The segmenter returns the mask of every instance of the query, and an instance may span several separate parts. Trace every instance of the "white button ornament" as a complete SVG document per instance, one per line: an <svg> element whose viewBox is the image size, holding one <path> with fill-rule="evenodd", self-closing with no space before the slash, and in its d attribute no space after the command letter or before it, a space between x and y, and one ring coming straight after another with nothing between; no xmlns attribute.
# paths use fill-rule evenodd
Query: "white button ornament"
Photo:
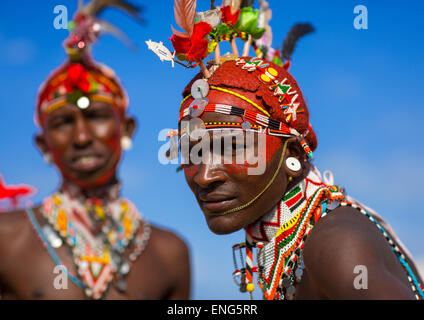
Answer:
<svg viewBox="0 0 424 320"><path fill-rule="evenodd" d="M77 101L77 106L81 109L86 109L88 108L90 104L90 100L85 96L80 97Z"/></svg>
<svg viewBox="0 0 424 320"><path fill-rule="evenodd" d="M193 100L189 107L189 115L192 117L199 117L204 111L209 102L207 98L202 98L204 99L197 99Z"/></svg>
<svg viewBox="0 0 424 320"><path fill-rule="evenodd" d="M209 91L209 85L207 81L203 79L197 79L192 85L191 90L191 94L194 99L199 99L204 98L208 95Z"/></svg>
<svg viewBox="0 0 424 320"><path fill-rule="evenodd" d="M286 160L286 164L287 168L291 170L296 172L301 170L301 164L299 160L297 158L293 157L288 157Z"/></svg>

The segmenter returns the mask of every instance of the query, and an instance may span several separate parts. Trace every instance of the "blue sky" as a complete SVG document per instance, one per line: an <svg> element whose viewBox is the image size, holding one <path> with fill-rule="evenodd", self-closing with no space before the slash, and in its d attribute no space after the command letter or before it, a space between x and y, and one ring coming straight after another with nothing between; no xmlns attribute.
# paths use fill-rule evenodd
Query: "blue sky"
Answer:
<svg viewBox="0 0 424 320"><path fill-rule="evenodd" d="M301 87L311 113L311 122L318 135L319 146L315 154L315 163L321 171L332 169L336 183L345 187L350 194L377 211L388 221L416 258L424 261L422 226L424 222L422 205L424 176L422 143L424 52L422 11L424 3L419 1L359 1L287 1L269 0L273 13L271 24L274 34L274 47L280 46L285 35L293 23L310 21L317 31L301 40L294 53L291 71ZM147 219L156 224L173 230L183 237L190 245L193 271L192 299L247 299L246 295L239 294L232 280L231 245L243 241L243 232L225 236L214 235L208 229L195 200L185 183L183 175L175 173L175 166L159 164L158 150L162 143L157 140L159 130L176 127L181 91L195 73L178 66L172 69L170 64L161 63L145 45L145 40L163 41L170 49L171 24L175 25L171 0L159 2L144 1L146 24L142 27L121 12L108 9L103 16L122 29L140 48L133 53L112 36L105 35L93 49L95 59L113 68L127 89L130 99L129 112L137 118L139 125L132 150L126 153L120 169L124 195L132 200ZM56 188L60 179L55 169L44 163L32 140L37 130L33 122L33 113L37 89L52 69L61 64L66 59L62 44L68 31L53 28L53 8L59 4L67 6L70 17L75 10L77 1L28 1L4 1L0 15L0 172L9 184L27 183L39 189L32 201L39 202ZM355 30L353 8L360 4L368 7L368 30ZM198 1L198 10L207 10L210 1Z"/></svg>

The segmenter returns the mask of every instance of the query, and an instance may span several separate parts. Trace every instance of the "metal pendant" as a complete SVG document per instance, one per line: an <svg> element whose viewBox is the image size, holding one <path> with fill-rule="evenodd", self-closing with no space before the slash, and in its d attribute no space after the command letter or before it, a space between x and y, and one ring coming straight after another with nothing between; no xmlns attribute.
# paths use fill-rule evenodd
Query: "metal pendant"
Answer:
<svg viewBox="0 0 424 320"><path fill-rule="evenodd" d="M203 79L197 79L192 85L191 90L191 94L194 99L199 99L204 98L208 95L209 91L209 85L207 81Z"/></svg>
<svg viewBox="0 0 424 320"><path fill-rule="evenodd" d="M45 225L44 227L43 225L43 231L47 238L47 239L52 247L56 249L62 246L63 242L62 240L54 231L49 225Z"/></svg>
<svg viewBox="0 0 424 320"><path fill-rule="evenodd" d="M120 267L120 268L119 272L123 275L124 275L128 274L130 270L130 266L128 262L123 262Z"/></svg>
<svg viewBox="0 0 424 320"><path fill-rule="evenodd" d="M193 118L188 121L182 121L181 124L181 129L188 134L190 138L194 140L198 140L202 138L206 133L205 126L204 122L199 118Z"/></svg>
<svg viewBox="0 0 424 320"><path fill-rule="evenodd" d="M286 290L286 298L290 300L292 300L294 297L296 290L297 289L293 286L289 286Z"/></svg>
<svg viewBox="0 0 424 320"><path fill-rule="evenodd" d="M295 272L296 280L298 282L300 282L303 274L303 269L299 267L298 267Z"/></svg>
<svg viewBox="0 0 424 320"><path fill-rule="evenodd" d="M125 281L123 277L119 277L119 278L115 283L115 285L118 291L123 292L125 292L127 288L126 282Z"/></svg>
<svg viewBox="0 0 424 320"><path fill-rule="evenodd" d="M196 99L192 101L189 107L189 115L192 117L199 117L204 111L209 102L207 98L203 98L199 99Z"/></svg>
<svg viewBox="0 0 424 320"><path fill-rule="evenodd" d="M287 277L281 280L283 281L281 283L284 288L288 288L288 287L292 286L293 283L291 279Z"/></svg>

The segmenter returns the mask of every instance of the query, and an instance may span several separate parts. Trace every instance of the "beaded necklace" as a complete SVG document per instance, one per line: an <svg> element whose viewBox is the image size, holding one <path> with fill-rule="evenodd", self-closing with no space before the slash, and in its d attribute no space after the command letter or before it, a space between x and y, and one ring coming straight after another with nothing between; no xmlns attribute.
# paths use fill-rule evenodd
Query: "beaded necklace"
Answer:
<svg viewBox="0 0 424 320"><path fill-rule="evenodd" d="M262 219L246 228L246 242L233 245L233 257L235 268L232 276L242 292L249 291L251 299L254 288L253 281L253 273L258 272L258 283L263 292L265 299L294 299L296 291L296 286L301 280L305 266L303 259L303 249L305 241L318 220L333 210L338 205L344 206L349 205L368 217L378 228L383 234L407 274L410 285L417 299L424 299L424 287L419 282L407 262L403 248L394 241L373 215L369 213L350 197L344 195L344 191L335 186L330 186L323 183L319 172L314 166L306 178L286 193L278 205L269 213L265 215ZM257 267L253 267L253 249L257 249ZM242 268L238 267L236 256L236 250L239 250ZM247 257L243 258L243 248Z"/></svg>
<svg viewBox="0 0 424 320"><path fill-rule="evenodd" d="M126 289L125 275L129 273L131 267L130 263L135 261L146 247L150 233L150 226L146 221L141 219L140 214L132 203L125 199L119 198L118 193L119 186L114 186L105 197L87 199L75 192L76 188L67 186L64 190L56 192L43 201L42 214L50 226L71 249L79 277L83 285L86 297L94 299L101 299L108 288L113 279L117 289L123 293ZM129 255L128 259L124 259L123 255L131 243L135 248Z"/></svg>

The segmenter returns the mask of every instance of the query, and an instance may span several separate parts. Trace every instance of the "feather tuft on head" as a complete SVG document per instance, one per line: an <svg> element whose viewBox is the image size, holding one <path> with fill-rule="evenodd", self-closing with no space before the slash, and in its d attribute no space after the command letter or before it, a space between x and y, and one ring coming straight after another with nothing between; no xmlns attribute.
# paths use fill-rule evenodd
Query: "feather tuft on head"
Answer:
<svg viewBox="0 0 424 320"><path fill-rule="evenodd" d="M171 26L172 29L175 35L182 37L191 37L193 30L195 22L196 12L196 0L175 0L174 5L174 13L176 22L179 27L183 29L186 33L181 32L176 30Z"/></svg>
<svg viewBox="0 0 424 320"><path fill-rule="evenodd" d="M310 24L308 23L298 23L293 26L288 33L283 42L282 51L282 58L285 60L289 60L290 62L292 54L296 46L298 40L305 35L309 33L311 33L315 31L314 27Z"/></svg>

